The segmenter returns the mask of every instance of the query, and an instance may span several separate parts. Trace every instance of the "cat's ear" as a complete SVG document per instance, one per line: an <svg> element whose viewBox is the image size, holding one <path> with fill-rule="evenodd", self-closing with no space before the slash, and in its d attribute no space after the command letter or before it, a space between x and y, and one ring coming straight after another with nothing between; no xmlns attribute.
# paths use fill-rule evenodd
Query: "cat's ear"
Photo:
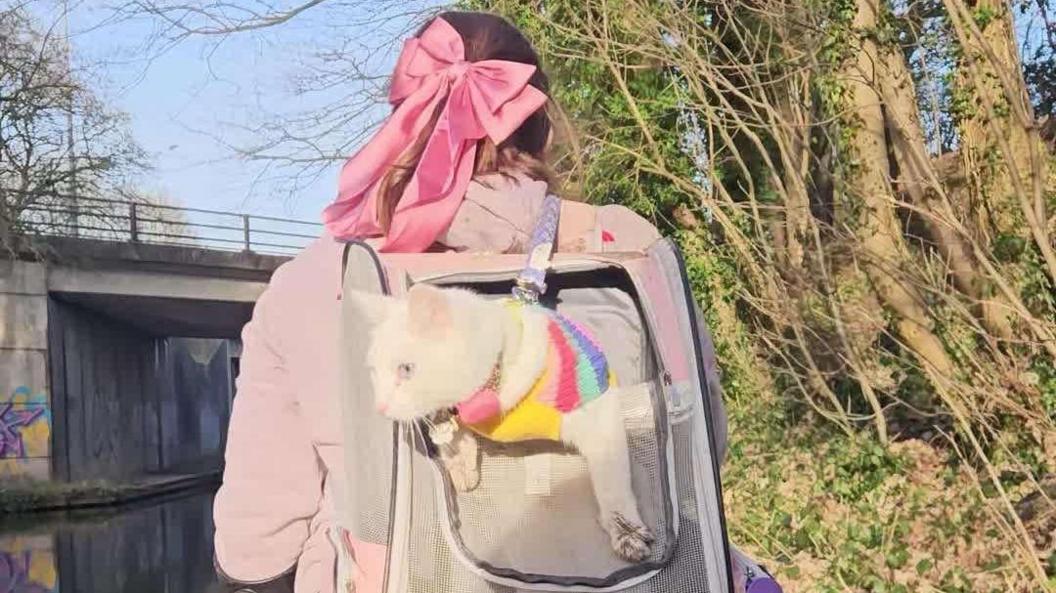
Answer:
<svg viewBox="0 0 1056 593"><path fill-rule="evenodd" d="M358 312L366 318L370 324L374 325L380 323L389 317L394 309L395 305L392 298L384 295L370 293L357 291L346 291L342 298L348 299Z"/></svg>
<svg viewBox="0 0 1056 593"><path fill-rule="evenodd" d="M408 309L411 331L420 336L427 337L442 337L452 325L452 315L450 301L444 291L426 284L414 284L407 293Z"/></svg>

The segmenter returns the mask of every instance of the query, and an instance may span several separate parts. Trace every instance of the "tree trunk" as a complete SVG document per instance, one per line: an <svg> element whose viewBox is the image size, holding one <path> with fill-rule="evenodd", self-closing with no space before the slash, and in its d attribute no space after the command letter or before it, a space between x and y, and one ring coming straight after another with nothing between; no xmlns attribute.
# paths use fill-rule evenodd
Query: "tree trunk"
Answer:
<svg viewBox="0 0 1056 593"><path fill-rule="evenodd" d="M774 137L780 148L778 152L784 172L783 178L786 192L784 215L784 220L774 225L773 231L777 252L786 274L796 283L801 282L805 263L805 242L809 240L811 221L810 200L806 181L809 177L811 152L809 116L795 99L807 101L806 93L799 93L795 85L790 83L784 88L787 92L775 98L776 112L781 116L779 122L775 122Z"/></svg>
<svg viewBox="0 0 1056 593"><path fill-rule="evenodd" d="M882 94L892 151L898 170L898 187L921 212L932 240L948 266L955 286L978 304L978 313L985 327L997 337L1007 340L1013 337L1014 308L1004 299L994 295L987 277L979 272L979 263L974 256L969 237L962 232L959 219L927 152L925 135L922 128L914 84L902 52L892 48L884 48L882 66L878 73L878 84Z"/></svg>
<svg viewBox="0 0 1056 593"><path fill-rule="evenodd" d="M1056 256L1047 234L1044 195L1048 178L1049 156L1042 140L1024 79L1015 37L1012 7L1006 0L944 0L953 29L961 45L961 58L957 68L957 87L972 100L958 124L964 170L968 173L972 208L978 231L986 238L1033 240L1042 256L1051 279L1056 282Z"/></svg>
<svg viewBox="0 0 1056 593"><path fill-rule="evenodd" d="M5 254L13 254L14 247L12 234L8 214L8 210L0 204L0 249L8 253Z"/></svg>
<svg viewBox="0 0 1056 593"><path fill-rule="evenodd" d="M850 65L847 79L853 108L859 119L854 141L860 164L855 186L860 193L860 208L855 220L850 221L859 240L863 266L880 299L896 316L896 329L905 344L922 363L940 375L948 377L953 374L953 365L942 343L932 331L932 323L925 309L922 297L898 272L909 259L894 208L895 198L893 188L889 181L891 168L888 156L884 115L879 94L875 90L876 64L880 63L877 44L869 37L863 35L856 61ZM854 26L859 32L875 28L879 11L877 0L858 0Z"/></svg>

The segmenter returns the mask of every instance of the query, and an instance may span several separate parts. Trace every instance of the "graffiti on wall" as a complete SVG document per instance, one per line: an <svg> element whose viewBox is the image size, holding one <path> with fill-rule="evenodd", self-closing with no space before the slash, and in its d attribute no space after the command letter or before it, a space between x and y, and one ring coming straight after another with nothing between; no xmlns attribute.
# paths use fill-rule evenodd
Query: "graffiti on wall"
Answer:
<svg viewBox="0 0 1056 593"><path fill-rule="evenodd" d="M58 593L57 573L54 553L51 547L50 538L14 538L0 541L0 591L7 593Z"/></svg>
<svg viewBox="0 0 1056 593"><path fill-rule="evenodd" d="M22 386L17 388L7 400L0 402L0 458L9 458L42 457L47 455L48 439L50 435L50 416L44 393L33 395L28 387Z"/></svg>

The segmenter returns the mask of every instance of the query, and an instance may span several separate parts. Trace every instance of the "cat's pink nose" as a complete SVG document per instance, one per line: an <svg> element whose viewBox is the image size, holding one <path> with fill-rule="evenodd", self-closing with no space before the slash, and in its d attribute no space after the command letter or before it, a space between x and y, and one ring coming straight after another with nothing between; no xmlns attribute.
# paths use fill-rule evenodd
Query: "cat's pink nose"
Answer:
<svg viewBox="0 0 1056 593"><path fill-rule="evenodd" d="M377 403L376 404L376 408L378 412L383 414L387 412L388 406L388 404L384 402L379 402Z"/></svg>

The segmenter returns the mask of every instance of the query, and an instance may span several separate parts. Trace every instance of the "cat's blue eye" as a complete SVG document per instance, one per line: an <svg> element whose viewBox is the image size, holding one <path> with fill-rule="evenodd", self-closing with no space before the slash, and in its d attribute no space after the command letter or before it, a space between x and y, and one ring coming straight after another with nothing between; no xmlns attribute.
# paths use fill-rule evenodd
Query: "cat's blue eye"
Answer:
<svg viewBox="0 0 1056 593"><path fill-rule="evenodd" d="M397 369L397 373L398 377L401 381L409 379L413 376L415 368L412 363L404 363L399 365Z"/></svg>

